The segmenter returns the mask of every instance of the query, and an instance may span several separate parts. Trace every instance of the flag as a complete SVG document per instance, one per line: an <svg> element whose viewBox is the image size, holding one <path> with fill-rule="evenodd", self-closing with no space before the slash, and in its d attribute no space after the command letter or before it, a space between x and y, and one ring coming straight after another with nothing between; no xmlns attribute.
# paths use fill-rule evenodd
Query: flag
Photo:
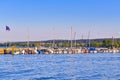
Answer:
<svg viewBox="0 0 120 80"><path fill-rule="evenodd" d="M10 30L9 26L6 26L6 31L10 31Z"/></svg>

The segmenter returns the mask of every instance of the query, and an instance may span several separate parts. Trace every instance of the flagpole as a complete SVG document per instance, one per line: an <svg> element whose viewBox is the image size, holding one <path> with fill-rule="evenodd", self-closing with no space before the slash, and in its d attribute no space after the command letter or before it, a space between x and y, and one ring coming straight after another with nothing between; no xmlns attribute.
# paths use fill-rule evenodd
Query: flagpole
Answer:
<svg viewBox="0 0 120 80"><path fill-rule="evenodd" d="M6 46L6 50L7 48L7 41L6 39L6 45L5 43Z"/></svg>
<svg viewBox="0 0 120 80"><path fill-rule="evenodd" d="M6 24L6 31L10 31L9 25L8 27ZM6 53L7 51L7 42L8 44L7 36L6 38Z"/></svg>

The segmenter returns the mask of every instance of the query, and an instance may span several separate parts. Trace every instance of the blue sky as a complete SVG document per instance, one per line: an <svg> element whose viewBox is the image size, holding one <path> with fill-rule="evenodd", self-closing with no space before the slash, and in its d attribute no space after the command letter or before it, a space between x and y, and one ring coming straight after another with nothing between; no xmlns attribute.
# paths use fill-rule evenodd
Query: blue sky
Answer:
<svg viewBox="0 0 120 80"><path fill-rule="evenodd" d="M30 38L30 40L38 40L59 39L70 39L70 31L71 25L73 28L73 35L75 31L76 33L76 39L81 39L82 34L83 34L83 38L87 38L88 33L90 30L90 38L97 38L112 37L112 35L115 35L115 37L120 37L120 33L119 35L120 29L120 0L0 0L0 38L1 36L0 41L7 41L5 40L12 41L26 41L27 39L28 32L29 32ZM11 30L12 31L7 32L5 31L5 27L6 25L10 26Z"/></svg>

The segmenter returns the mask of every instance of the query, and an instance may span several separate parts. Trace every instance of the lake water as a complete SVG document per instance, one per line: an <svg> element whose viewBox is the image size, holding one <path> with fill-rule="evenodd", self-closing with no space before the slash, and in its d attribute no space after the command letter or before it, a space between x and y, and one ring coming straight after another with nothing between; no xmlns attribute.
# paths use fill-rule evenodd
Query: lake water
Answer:
<svg viewBox="0 0 120 80"><path fill-rule="evenodd" d="M104 54L100 53L98 54L52 54L28 55L0 55L0 80L120 80L120 53L114 54Z"/></svg>

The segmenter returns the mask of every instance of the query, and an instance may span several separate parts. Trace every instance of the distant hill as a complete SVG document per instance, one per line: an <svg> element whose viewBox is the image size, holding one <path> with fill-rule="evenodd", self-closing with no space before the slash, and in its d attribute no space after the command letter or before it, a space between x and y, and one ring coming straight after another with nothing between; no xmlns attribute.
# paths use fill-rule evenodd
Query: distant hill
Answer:
<svg viewBox="0 0 120 80"><path fill-rule="evenodd" d="M38 41L29 41L29 45L32 46L40 45L47 46L51 46L52 44L53 43L58 44L63 43L65 46L65 44L69 44L70 46L71 40L64 40L60 39L62 40L52 40ZM112 42L113 39L111 38L103 38L101 39L93 39L87 40L89 39L84 39L72 40L73 43L75 43L75 42L79 44L82 43L85 45L88 45L89 40L91 45L94 41L95 41L99 43L101 43L105 40L111 40ZM27 41L21 41L17 42L8 42L7 44L5 43L0 43L1 48L3 46L7 46L5 45L10 46L14 45L17 46L25 46L23 47L28 46ZM120 38L117 38L115 39L114 40L114 42L120 42Z"/></svg>
<svg viewBox="0 0 120 80"><path fill-rule="evenodd" d="M59 40L55 39L56 40L50 40L38 41L29 41L29 43L50 43L54 41L55 43L62 42L70 42L71 40L62 40L64 39ZM99 39L90 39L91 43L93 41L103 42L103 40L112 40L112 38L103 38ZM74 41L79 42L85 43L89 40L87 39L79 39L75 40L72 40L74 43ZM12 43L26 43L28 41L19 41L17 42L9 42ZM116 38L113 40L117 41L120 41L120 38Z"/></svg>

